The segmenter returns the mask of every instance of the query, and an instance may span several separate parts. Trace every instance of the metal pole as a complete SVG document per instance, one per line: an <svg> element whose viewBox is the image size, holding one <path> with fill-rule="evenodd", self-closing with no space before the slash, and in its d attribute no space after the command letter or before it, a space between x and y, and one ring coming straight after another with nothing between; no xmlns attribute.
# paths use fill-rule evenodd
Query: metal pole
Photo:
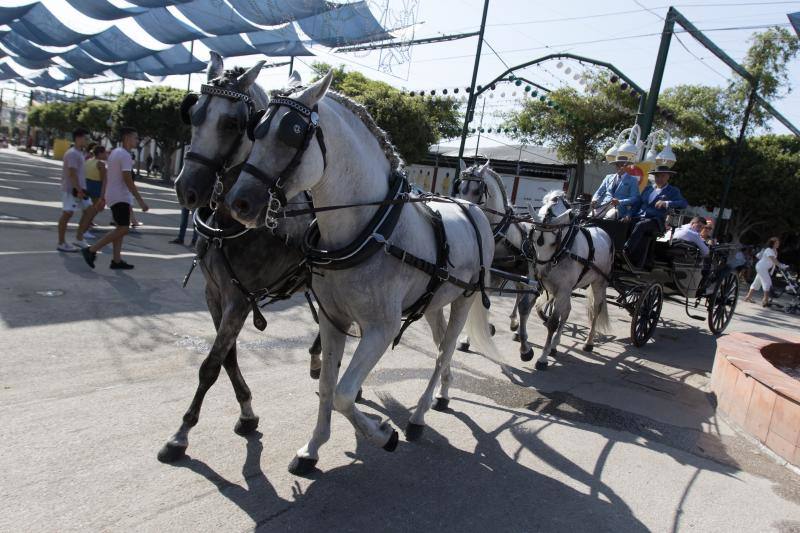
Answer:
<svg viewBox="0 0 800 533"><path fill-rule="evenodd" d="M30 92L28 110L28 115L29 115L32 108L34 94L32 89ZM31 128L30 124L28 119L26 119L27 124L26 135L26 147L27 145L27 140L30 138Z"/></svg>
<svg viewBox="0 0 800 533"><path fill-rule="evenodd" d="M293 72L293 70L294 56L290 56L289 69L289 73L290 77Z"/></svg>
<svg viewBox="0 0 800 533"><path fill-rule="evenodd" d="M2 120L3 102L3 97L4 89L0 87L0 126L2 126ZM10 139L10 134L9 137Z"/></svg>
<svg viewBox="0 0 800 533"><path fill-rule="evenodd" d="M478 72L484 35L489 4L489 0L485 0L484 5L481 24L479 32L475 59L467 105L461 137L459 152L459 158L463 158L464 151L469 122L472 120L472 115L474 111L474 106L476 101L475 92L476 81Z"/></svg>
<svg viewBox="0 0 800 533"><path fill-rule="evenodd" d="M717 224L714 224L712 231L712 238L716 238L720 225L719 221L722 220L728 197L731 184L735 178L738 170L738 164L745 137L746 130L752 110L754 104L757 97L757 90L758 82L753 84L749 97L747 107L746 107L740 131L736 144L733 148L734 151L731 155L730 172L724 184L723 193L720 203L719 220Z"/></svg>
<svg viewBox="0 0 800 533"><path fill-rule="evenodd" d="M191 63L193 56L194 39L192 40L190 46L188 63L192 64ZM185 154L186 144L182 142L180 158L181 162L183 162ZM191 72L189 72L187 82L187 93L189 93L191 89L190 90L191 82ZM149 167L148 170L148 177L149 175Z"/></svg>
<svg viewBox="0 0 800 533"><path fill-rule="evenodd" d="M486 101L485 97L484 99L480 119L478 130L478 137L476 142L475 155L477 161L479 145L481 137L481 132L484 116ZM461 153L458 158L461 159Z"/></svg>
<svg viewBox="0 0 800 533"><path fill-rule="evenodd" d="M644 110L644 115L640 117L641 136L645 140L651 131L659 94L667 59L670 44L673 33L675 22L675 14L673 8L670 8L666 17L653 75L650 88Z"/></svg>

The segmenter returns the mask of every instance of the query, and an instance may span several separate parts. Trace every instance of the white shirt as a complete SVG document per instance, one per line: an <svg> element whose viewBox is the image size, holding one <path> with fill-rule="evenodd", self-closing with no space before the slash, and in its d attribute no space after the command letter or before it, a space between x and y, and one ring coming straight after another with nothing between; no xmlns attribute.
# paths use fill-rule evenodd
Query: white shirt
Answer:
<svg viewBox="0 0 800 533"><path fill-rule="evenodd" d="M653 202L661 193L663 189L659 188L654 188L650 195L648 199L648 203L653 203Z"/></svg>
<svg viewBox="0 0 800 533"><path fill-rule="evenodd" d="M756 270L771 270L774 266L774 262L769 258L777 258L777 252L772 248L764 248L759 254L759 259L756 265Z"/></svg>
<svg viewBox="0 0 800 533"><path fill-rule="evenodd" d="M673 237L673 240L679 240L693 243L693 244L697 245L701 252L701 255L705 257L710 253L707 245L702 238L699 233L695 231L691 228L691 224L686 224L675 230Z"/></svg>
<svg viewBox="0 0 800 533"><path fill-rule="evenodd" d="M106 203L109 207L121 202L133 204L133 196L131 192L128 188L123 178L123 172L127 171L132 173L133 165L133 160L130 153L121 147L117 147L110 153L106 163L107 169L107 178L105 196Z"/></svg>

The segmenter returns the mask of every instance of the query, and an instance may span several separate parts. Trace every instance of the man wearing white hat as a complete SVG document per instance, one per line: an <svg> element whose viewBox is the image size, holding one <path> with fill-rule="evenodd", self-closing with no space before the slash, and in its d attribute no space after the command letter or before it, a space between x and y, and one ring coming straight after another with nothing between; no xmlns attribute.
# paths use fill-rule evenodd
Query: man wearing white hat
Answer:
<svg viewBox="0 0 800 533"><path fill-rule="evenodd" d="M632 162L627 156L619 155L613 163L616 168L616 173L606 175L600 186L592 197L591 207L595 209L599 206L609 206L604 212L604 218L621 219L631 214L638 207L639 197L638 179L625 171L626 166Z"/></svg>
<svg viewBox="0 0 800 533"><path fill-rule="evenodd" d="M639 211L634 218L638 220L624 248L624 252L635 267L642 268L646 258L649 244L653 237L664 233L666 216L669 209L681 209L686 208L688 204L677 187L669 184L670 177L678 173L663 165L657 167L648 173L654 175L655 184L646 186L640 197L641 202Z"/></svg>

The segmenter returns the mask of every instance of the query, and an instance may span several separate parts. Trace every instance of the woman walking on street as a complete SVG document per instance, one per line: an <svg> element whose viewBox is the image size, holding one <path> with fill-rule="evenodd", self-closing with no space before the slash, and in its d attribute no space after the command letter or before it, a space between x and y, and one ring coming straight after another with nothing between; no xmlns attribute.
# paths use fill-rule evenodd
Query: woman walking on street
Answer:
<svg viewBox="0 0 800 533"><path fill-rule="evenodd" d="M751 303L753 294L756 290L763 289L762 307L768 307L770 298L770 290L772 286L771 273L776 266L780 265L777 258L780 245L780 241L778 237L773 237L768 240L765 248L755 256L759 259L755 266L756 276L744 300Z"/></svg>

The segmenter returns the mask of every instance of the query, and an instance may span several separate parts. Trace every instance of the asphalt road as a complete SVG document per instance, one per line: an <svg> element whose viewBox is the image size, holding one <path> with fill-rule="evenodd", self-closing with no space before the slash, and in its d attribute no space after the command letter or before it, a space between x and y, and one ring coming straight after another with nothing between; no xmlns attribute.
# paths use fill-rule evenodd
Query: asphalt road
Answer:
<svg viewBox="0 0 800 533"><path fill-rule="evenodd" d="M172 190L147 183L141 187L152 212L138 215L146 226L126 240L124 255L137 269L125 273L107 269L108 255L99 256L97 270L90 270L78 254L56 253L56 221L60 212L57 163L0 150L0 383L0 473L0 530L5 531L311 531L781 531L800 531L800 478L736 432L715 413L707 388L716 342L703 323L687 318L679 306L667 305L653 342L638 350L628 343L628 316L612 307L612 329L589 355L580 350L586 333L584 304L578 299L556 360L546 372L534 372L532 363L522 363L507 327L511 299L494 298L492 316L511 376L478 354L456 354L452 411L427 415L428 429L419 443L403 442L391 455L356 437L348 421L334 413L331 441L322 449L318 472L304 479L290 475L285 467L309 437L316 417L316 383L308 377L308 349L316 330L301 296L266 313L270 325L263 334L248 323L239 341L239 358L261 420L258 432L244 439L233 433L239 409L224 373L207 397L199 424L191 434L187 458L171 466L157 462L155 453L177 428L196 386L198 368L213 339L213 326L204 305L202 276L197 273L185 290L179 285L192 256L190 249L171 244L180 212ZM402 430L432 370L435 353L425 324L414 324L394 351L388 352L366 382L362 410L385 417ZM798 328L798 319L743 303L730 330L774 332ZM538 355L544 336L544 329L532 318L529 329ZM107 223L108 210L97 221Z"/></svg>

